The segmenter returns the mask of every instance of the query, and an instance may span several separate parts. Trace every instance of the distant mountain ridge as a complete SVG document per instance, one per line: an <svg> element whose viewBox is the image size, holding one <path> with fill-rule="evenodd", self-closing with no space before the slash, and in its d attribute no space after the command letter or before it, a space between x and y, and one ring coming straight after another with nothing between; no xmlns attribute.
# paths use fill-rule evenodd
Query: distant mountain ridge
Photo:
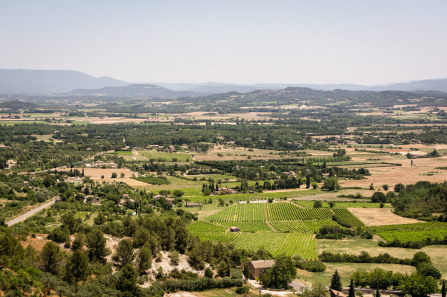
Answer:
<svg viewBox="0 0 447 297"><path fill-rule="evenodd" d="M117 87L106 87L98 89L80 89L76 90L66 93L66 95L85 96L100 96L123 97L159 97L164 98L187 97L200 96L207 95L207 93L202 93L190 91L175 91L161 86L150 84L130 84L132 85Z"/></svg>
<svg viewBox="0 0 447 297"><path fill-rule="evenodd" d="M110 77L101 77L97 78L78 71L64 70L35 70L13 69L0 69L0 93L7 94L46 94L66 92L76 89L86 88L91 89L101 88L107 86L124 86L130 84Z"/></svg>
<svg viewBox="0 0 447 297"><path fill-rule="evenodd" d="M305 87L320 90L332 90L336 89L378 91L390 90L415 92L416 91L436 91L447 92L447 78L422 80L382 85L369 86L354 84L303 84L273 83L239 84L212 82L198 83L164 83L156 82L135 84L108 77L95 77L78 71L64 70L35 70L13 69L0 69L0 94L51 94L62 93L84 95L95 94L99 95L122 96L174 97L193 96L231 92L237 92L246 93L261 89L279 90L288 87Z"/></svg>

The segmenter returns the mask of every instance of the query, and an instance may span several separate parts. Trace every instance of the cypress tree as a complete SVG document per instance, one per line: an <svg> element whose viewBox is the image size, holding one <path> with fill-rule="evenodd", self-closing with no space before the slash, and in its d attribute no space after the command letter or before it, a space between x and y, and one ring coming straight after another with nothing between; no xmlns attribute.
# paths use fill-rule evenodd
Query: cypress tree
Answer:
<svg viewBox="0 0 447 297"><path fill-rule="evenodd" d="M442 281L442 285L441 294L442 297L446 297L446 290L445 281Z"/></svg>
<svg viewBox="0 0 447 297"><path fill-rule="evenodd" d="M355 297L355 291L352 277L351 280L349 288L349 292L348 297Z"/></svg>
<svg viewBox="0 0 447 297"><path fill-rule="evenodd" d="M380 293L379 288L377 288L375 297L381 297L381 294Z"/></svg>
<svg viewBox="0 0 447 297"><path fill-rule="evenodd" d="M338 271L336 270L332 277L331 281L331 285L330 288L334 290L340 291L341 292L343 288L342 285L341 279L339 273L338 275Z"/></svg>

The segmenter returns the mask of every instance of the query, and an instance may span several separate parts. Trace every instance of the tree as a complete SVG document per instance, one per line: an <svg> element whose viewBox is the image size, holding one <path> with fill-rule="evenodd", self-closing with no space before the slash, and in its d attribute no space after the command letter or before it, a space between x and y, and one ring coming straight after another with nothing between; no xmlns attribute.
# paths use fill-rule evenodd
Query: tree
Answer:
<svg viewBox="0 0 447 297"><path fill-rule="evenodd" d="M111 178L117 178L117 173L115 172L113 172L111 176Z"/></svg>
<svg viewBox="0 0 447 297"><path fill-rule="evenodd" d="M376 290L376 292L375 297L381 297L381 294L378 287Z"/></svg>
<svg viewBox="0 0 447 297"><path fill-rule="evenodd" d="M173 193L174 196L179 198L183 196L184 194L184 192L180 190L174 190Z"/></svg>
<svg viewBox="0 0 447 297"><path fill-rule="evenodd" d="M147 247L145 246L139 249L138 258L138 262L137 260L138 266L138 270L139 268L140 273L145 273L145 271L150 268L151 268L152 262L152 254L151 250Z"/></svg>
<svg viewBox="0 0 447 297"><path fill-rule="evenodd" d="M131 296L135 296L138 289L137 285L137 281L138 275L137 273L131 264L126 264L120 271L119 277L117 283L117 287L120 291L132 294L135 294L133 295L128 295Z"/></svg>
<svg viewBox="0 0 447 297"><path fill-rule="evenodd" d="M330 288L341 292L343 288L340 276L337 270L336 270L332 277L331 281L331 285Z"/></svg>
<svg viewBox="0 0 447 297"><path fill-rule="evenodd" d="M315 201L313 205L313 208L321 208L322 206L322 202L320 201Z"/></svg>
<svg viewBox="0 0 447 297"><path fill-rule="evenodd" d="M231 275L230 274L230 268L227 262L227 261L222 260L219 264L217 270L218 270L218 274L222 277Z"/></svg>
<svg viewBox="0 0 447 297"><path fill-rule="evenodd" d="M324 180L323 187L321 188L331 191L337 191L341 188L336 177L329 177Z"/></svg>
<svg viewBox="0 0 447 297"><path fill-rule="evenodd" d="M118 260L120 262L121 266L123 266L127 264L131 264L135 256L133 251L133 247L131 242L126 239L122 239L118 244L117 250L115 256Z"/></svg>
<svg viewBox="0 0 447 297"><path fill-rule="evenodd" d="M79 225L79 220L75 218L73 214L69 213L65 215L62 218L63 225L67 227L71 235L72 234L76 232L77 232Z"/></svg>
<svg viewBox="0 0 447 297"><path fill-rule="evenodd" d="M62 259L62 253L59 246L53 242L49 241L43 246L41 257L46 271L51 272L49 273L55 274L57 273L59 264Z"/></svg>
<svg viewBox="0 0 447 297"><path fill-rule="evenodd" d="M103 234L103 232L99 229L94 228L90 231L87 236L87 245L89 249L89 258L93 261L99 261L104 263L106 262L105 257L110 254L110 252L106 246L106 239Z"/></svg>
<svg viewBox="0 0 447 297"><path fill-rule="evenodd" d="M204 277L209 278L213 278L213 272L211 268L209 267L207 267L204 272Z"/></svg>
<svg viewBox="0 0 447 297"><path fill-rule="evenodd" d="M296 268L294 263L292 259L284 255L280 255L275 259L275 263L272 268L267 270L260 276L260 280L262 284L266 287L270 287L278 289L286 289L289 287L289 283L296 277Z"/></svg>
<svg viewBox="0 0 447 297"><path fill-rule="evenodd" d="M372 195L371 202L376 203L381 203L379 202L386 203L387 201L387 199L385 194L381 192L376 192Z"/></svg>
<svg viewBox="0 0 447 297"><path fill-rule="evenodd" d="M87 255L81 250L76 250L66 263L65 268L66 274L66 278L70 283L74 279L76 283L80 280L84 280L88 277L89 273L89 269L88 264L89 260Z"/></svg>
<svg viewBox="0 0 447 297"><path fill-rule="evenodd" d="M409 277L405 278L402 282L398 287L404 294L409 294L413 297L424 297L430 294L434 293L438 291L437 285L437 281L433 278L429 276L430 277L425 277L417 273L412 273Z"/></svg>
<svg viewBox="0 0 447 297"><path fill-rule="evenodd" d="M405 189L405 186L401 183L399 183L395 185L394 188L394 192L397 192L398 193Z"/></svg>
<svg viewBox="0 0 447 297"><path fill-rule="evenodd" d="M305 297L326 297L327 295L327 291L325 287L320 283L316 283L312 285L312 289L307 289L303 292L302 296Z"/></svg>
<svg viewBox="0 0 447 297"><path fill-rule="evenodd" d="M442 283L441 293L441 297L446 297L446 284L445 286L446 281L443 280Z"/></svg>
<svg viewBox="0 0 447 297"><path fill-rule="evenodd" d="M419 263L417 267L417 272L425 276L430 276L434 278L439 280L441 277L442 276L439 270L436 268L430 263Z"/></svg>
<svg viewBox="0 0 447 297"><path fill-rule="evenodd" d="M348 297L355 297L355 290L354 285L352 277L351 279L349 288L349 292Z"/></svg>
<svg viewBox="0 0 447 297"><path fill-rule="evenodd" d="M383 187L384 191L388 191L389 187L389 185L385 184L383 186L382 184L382 189Z"/></svg>
<svg viewBox="0 0 447 297"><path fill-rule="evenodd" d="M417 267L419 264L424 263L431 263L431 258L424 252L423 252L419 251L421 252L416 252L413 256L412 261L412 265Z"/></svg>
<svg viewBox="0 0 447 297"><path fill-rule="evenodd" d="M85 238L84 234L80 233L76 234L76 235L71 247L74 250L80 250L84 247L85 243Z"/></svg>
<svg viewBox="0 0 447 297"><path fill-rule="evenodd" d="M101 225L105 223L107 219L106 218L103 213L99 213L94 219L94 223L97 225Z"/></svg>
<svg viewBox="0 0 447 297"><path fill-rule="evenodd" d="M137 248L141 247L147 242L149 241L150 235L149 231L145 228L143 227L139 227L135 232L133 235L133 244L135 248Z"/></svg>
<svg viewBox="0 0 447 297"><path fill-rule="evenodd" d="M172 251L169 255L170 261L170 265L175 266L177 266L178 265L180 260L180 256L178 252L176 251Z"/></svg>

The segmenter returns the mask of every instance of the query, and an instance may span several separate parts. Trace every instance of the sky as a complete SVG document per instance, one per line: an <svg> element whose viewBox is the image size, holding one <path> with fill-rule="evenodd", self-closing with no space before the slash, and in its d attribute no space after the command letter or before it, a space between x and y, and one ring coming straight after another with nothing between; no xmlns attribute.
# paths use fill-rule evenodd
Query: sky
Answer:
<svg viewBox="0 0 447 297"><path fill-rule="evenodd" d="M121 0L0 0L0 68L13 69L53 69L76 70L95 76L109 76L130 82L186 82L271 83L339 83L378 84L425 79L447 77L447 1L443 0L269 0L165 0L153 1Z"/></svg>

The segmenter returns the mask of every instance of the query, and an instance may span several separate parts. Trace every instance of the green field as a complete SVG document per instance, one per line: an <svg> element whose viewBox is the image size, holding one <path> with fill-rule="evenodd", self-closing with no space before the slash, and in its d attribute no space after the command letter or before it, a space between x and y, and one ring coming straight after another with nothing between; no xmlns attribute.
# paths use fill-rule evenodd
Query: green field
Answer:
<svg viewBox="0 0 447 297"><path fill-rule="evenodd" d="M429 238L435 239L436 238L440 239L444 239L447 234L447 223L437 222L430 222L426 223L407 224L399 225L391 225L374 227L374 231L380 236L387 241L392 241L396 238L402 242L415 241L420 241Z"/></svg>
<svg viewBox="0 0 447 297"><path fill-rule="evenodd" d="M139 155L140 155L147 158L147 159L151 159L165 161L172 161L173 159L177 159L177 161L182 162L186 162L187 160L191 161L192 159L191 155L188 153L177 153L161 152L153 150L141 150L143 151L138 151Z"/></svg>

